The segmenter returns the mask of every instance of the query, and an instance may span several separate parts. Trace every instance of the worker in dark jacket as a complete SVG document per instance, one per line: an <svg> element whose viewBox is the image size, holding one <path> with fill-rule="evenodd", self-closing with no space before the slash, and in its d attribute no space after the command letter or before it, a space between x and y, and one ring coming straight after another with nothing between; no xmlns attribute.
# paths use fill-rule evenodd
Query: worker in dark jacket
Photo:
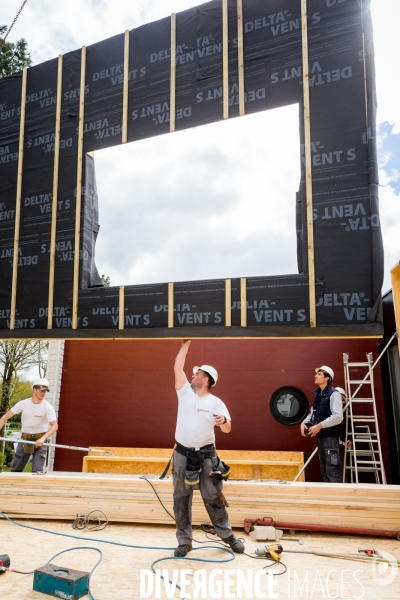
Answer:
<svg viewBox="0 0 400 600"><path fill-rule="evenodd" d="M306 419L302 422L300 427L302 436L317 437L318 454L320 462L321 473L324 481L329 482L342 483L342 468L339 449L341 423L343 419L342 408L342 399L340 393L331 385L334 375L333 370L327 366L323 366L315 369L315 382L318 387L313 391L314 397L314 401L309 414Z"/></svg>

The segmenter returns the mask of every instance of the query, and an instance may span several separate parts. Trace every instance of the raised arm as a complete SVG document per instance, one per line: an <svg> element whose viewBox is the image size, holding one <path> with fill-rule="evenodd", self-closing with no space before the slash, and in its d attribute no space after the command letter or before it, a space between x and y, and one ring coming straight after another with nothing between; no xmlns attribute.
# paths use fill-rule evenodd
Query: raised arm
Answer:
<svg viewBox="0 0 400 600"><path fill-rule="evenodd" d="M178 391L183 387L187 380L187 378L184 372L184 368L186 356L188 352L191 340L183 340L182 345L179 351L175 360L174 368L175 378L175 387Z"/></svg>

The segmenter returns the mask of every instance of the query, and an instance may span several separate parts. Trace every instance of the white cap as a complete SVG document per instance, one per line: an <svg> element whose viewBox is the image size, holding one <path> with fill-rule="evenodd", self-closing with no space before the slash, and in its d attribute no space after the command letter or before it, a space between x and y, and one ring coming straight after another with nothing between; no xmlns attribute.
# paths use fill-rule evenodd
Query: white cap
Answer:
<svg viewBox="0 0 400 600"><path fill-rule="evenodd" d="M335 388L341 395L346 397L346 393L344 389L340 387L337 387Z"/></svg>
<svg viewBox="0 0 400 600"><path fill-rule="evenodd" d="M316 374L319 371L324 371L324 372L329 374L332 380L333 380L334 376L334 372L330 367L326 366L322 366L315 369Z"/></svg>
<svg viewBox="0 0 400 600"><path fill-rule="evenodd" d="M214 386L217 382L218 378L218 374L217 372L212 366L208 365L204 365L200 366L195 366L193 369L193 374L195 375L200 370L204 371L212 377L214 381Z"/></svg>
<svg viewBox="0 0 400 600"><path fill-rule="evenodd" d="M32 387L34 388L38 386L46 387L48 392L49 391L49 383L47 379L41 378L34 381Z"/></svg>

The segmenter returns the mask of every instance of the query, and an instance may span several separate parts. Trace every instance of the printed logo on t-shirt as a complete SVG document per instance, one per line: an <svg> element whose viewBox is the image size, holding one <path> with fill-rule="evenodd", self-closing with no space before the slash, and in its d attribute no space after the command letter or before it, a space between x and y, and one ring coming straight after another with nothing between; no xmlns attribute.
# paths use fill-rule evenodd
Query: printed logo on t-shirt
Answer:
<svg viewBox="0 0 400 600"><path fill-rule="evenodd" d="M39 418L41 418L45 415L41 414L43 415L33 415L34 417Z"/></svg>
<svg viewBox="0 0 400 600"><path fill-rule="evenodd" d="M204 409L199 408L198 407L197 412L204 412L208 413L211 411Z"/></svg>

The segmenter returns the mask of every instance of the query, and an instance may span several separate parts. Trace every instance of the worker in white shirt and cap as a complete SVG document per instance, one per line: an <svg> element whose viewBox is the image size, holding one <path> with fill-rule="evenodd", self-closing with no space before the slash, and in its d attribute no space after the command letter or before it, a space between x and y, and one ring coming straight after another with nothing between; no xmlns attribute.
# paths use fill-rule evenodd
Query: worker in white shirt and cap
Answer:
<svg viewBox="0 0 400 600"><path fill-rule="evenodd" d="M34 441L36 445L19 442L18 444L12 465L11 472L22 472L32 455L32 473L43 472L47 454L48 447L43 447L44 442L50 438L52 434L56 432L58 428L55 412L53 406L45 400L45 396L49 389L49 384L47 379L41 378L34 381L32 397L21 401L15 404L0 420L0 430L4 427L5 423L12 417L17 414L21 414L21 440Z"/></svg>
<svg viewBox="0 0 400 600"><path fill-rule="evenodd" d="M229 469L219 458L216 452L214 427L219 427L223 433L231 432L231 418L227 408L222 400L210 393L210 389L217 383L218 374L215 368L210 365L195 366L190 384L184 372L185 359L190 345L190 340L184 340L176 358L174 368L176 389L178 397L178 412L175 437L176 445L173 456L174 511L176 522L176 534L179 544L174 553L175 557L183 557L192 550L192 498L194 489L199 489L210 519L217 534L234 552L244 553L244 545L232 532L222 490L222 482L229 476Z"/></svg>
<svg viewBox="0 0 400 600"><path fill-rule="evenodd" d="M318 456L319 456L321 472L324 482L342 483L342 468L339 447L341 424L343 420L342 405L342 399L341 395L332 385L334 374L333 370L328 366L322 366L315 369L315 383L318 387L313 391L314 397L314 401L309 414L300 426L302 436L317 437Z"/></svg>

